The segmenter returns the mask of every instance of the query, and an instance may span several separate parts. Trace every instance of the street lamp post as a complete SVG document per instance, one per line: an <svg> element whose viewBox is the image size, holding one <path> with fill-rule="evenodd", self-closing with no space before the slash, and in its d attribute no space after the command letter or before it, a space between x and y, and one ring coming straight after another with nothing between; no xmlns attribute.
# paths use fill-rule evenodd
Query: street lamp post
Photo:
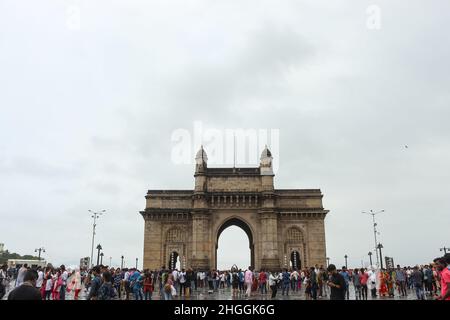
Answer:
<svg viewBox="0 0 450 320"><path fill-rule="evenodd" d="M97 261L97 265L99 265L100 253L100 252L102 249L101 245L99 243L96 248L98 251Z"/></svg>
<svg viewBox="0 0 450 320"><path fill-rule="evenodd" d="M328 267L330 263L329 264L330 258L328 257L326 258L327 262L327 267Z"/></svg>
<svg viewBox="0 0 450 320"><path fill-rule="evenodd" d="M373 222L374 234L375 251L377 251L377 239L376 234L377 236L377 231L376 226L377 228L377 224L375 221L375 215L385 212L385 210L382 210L375 212L372 210L369 211L371 212L367 212L363 211L362 213L363 213L367 214L372 215ZM378 253L376 257L377 259L377 265L379 264Z"/></svg>
<svg viewBox="0 0 450 320"><path fill-rule="evenodd" d="M450 248L444 246L443 248L439 248L441 249L439 250L444 252L444 255L447 254L447 250L449 250Z"/></svg>
<svg viewBox="0 0 450 320"><path fill-rule="evenodd" d="M103 258L104 254L102 251L100 254L100 263L102 266L103 262Z"/></svg>
<svg viewBox="0 0 450 320"><path fill-rule="evenodd" d="M347 262L348 256L347 255L344 256L345 260L345 266L347 270L348 268Z"/></svg>
<svg viewBox="0 0 450 320"><path fill-rule="evenodd" d="M93 265L93 258L94 244L95 232L96 226L96 222L97 218L103 214L105 214L106 210L101 210L100 212L96 212L91 210L87 210L93 215L91 216L93 219L93 230L92 241L91 254L91 258L90 263L91 261L91 268ZM98 262L97 260L97 264L98 266Z"/></svg>
<svg viewBox="0 0 450 320"><path fill-rule="evenodd" d="M45 248L41 247L36 249L35 248L35 252L38 252L38 259L40 262L41 258L41 252L45 252Z"/></svg>
<svg viewBox="0 0 450 320"><path fill-rule="evenodd" d="M382 252L382 250L383 246L380 242L377 247L379 251L381 263L381 269L383 269L383 265Z"/></svg>
<svg viewBox="0 0 450 320"><path fill-rule="evenodd" d="M368 254L369 256L370 266L374 265L372 263L372 254L371 250Z"/></svg>
<svg viewBox="0 0 450 320"><path fill-rule="evenodd" d="M138 262L138 258L136 258L136 268L137 270Z"/></svg>
<svg viewBox="0 0 450 320"><path fill-rule="evenodd" d="M124 256L122 254L121 259L121 271L123 268Z"/></svg>

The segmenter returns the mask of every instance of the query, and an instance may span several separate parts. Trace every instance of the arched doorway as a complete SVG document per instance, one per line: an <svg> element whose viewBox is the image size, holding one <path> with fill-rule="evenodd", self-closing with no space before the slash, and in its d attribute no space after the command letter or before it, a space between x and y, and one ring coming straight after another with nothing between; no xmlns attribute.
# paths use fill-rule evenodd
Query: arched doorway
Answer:
<svg viewBox="0 0 450 320"><path fill-rule="evenodd" d="M180 270L180 262L179 255L176 251L172 251L169 256L169 260L168 265L170 270L176 269Z"/></svg>
<svg viewBox="0 0 450 320"><path fill-rule="evenodd" d="M250 251L250 265L254 267L255 259L254 254L255 256L254 249L254 240L252 232L248 224L242 220L238 218L231 218L223 223L220 227L217 232L216 244L215 249L215 261L214 268L217 269L218 265L217 261L219 240L220 236L224 230L232 226L238 227L244 231L248 238L248 243ZM237 266L240 268L244 269L249 266ZM224 267L227 269L231 268L231 264L230 266ZM242 245L246 245L244 242Z"/></svg>
<svg viewBox="0 0 450 320"><path fill-rule="evenodd" d="M296 250L295 250L291 252L290 263L291 268L299 270L301 269L301 261L299 252Z"/></svg>

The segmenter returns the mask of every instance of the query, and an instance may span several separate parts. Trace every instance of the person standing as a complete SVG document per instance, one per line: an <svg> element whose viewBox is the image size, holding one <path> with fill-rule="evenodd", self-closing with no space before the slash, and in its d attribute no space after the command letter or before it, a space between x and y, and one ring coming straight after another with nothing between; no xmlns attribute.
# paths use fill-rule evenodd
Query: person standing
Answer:
<svg viewBox="0 0 450 320"><path fill-rule="evenodd" d="M152 300L153 286L153 282L151 274L148 272L146 272L144 276L143 290L144 294L144 300Z"/></svg>
<svg viewBox="0 0 450 320"><path fill-rule="evenodd" d="M396 280L397 283L400 296L401 297L405 297L407 296L406 287L406 274L405 270L400 268L400 265L397 265L397 268L395 272Z"/></svg>
<svg viewBox="0 0 450 320"><path fill-rule="evenodd" d="M59 297L60 300L65 300L65 296L66 290L67 285L68 273L64 265L62 265L60 266L61 274L61 284L59 294L60 294Z"/></svg>
<svg viewBox="0 0 450 320"><path fill-rule="evenodd" d="M261 294L267 294L267 289L266 284L267 280L265 272L263 268L259 274L259 286Z"/></svg>
<svg viewBox="0 0 450 320"><path fill-rule="evenodd" d="M39 290L41 290L42 284L43 286L44 278L44 272L43 272L41 267L38 267L37 269L37 273L38 277L36 283L36 288Z"/></svg>
<svg viewBox="0 0 450 320"><path fill-rule="evenodd" d="M81 285L82 283L81 278L81 274L79 268L76 268L73 274L68 278L67 283L67 288L69 292L73 290L74 292L74 300L78 300L79 295L79 291L80 293L82 287Z"/></svg>
<svg viewBox="0 0 450 320"><path fill-rule="evenodd" d="M98 296L99 289L102 283L100 271L100 267L98 266L94 266L92 270L92 275L93 279L91 281L90 289L87 297L86 300L97 300Z"/></svg>
<svg viewBox="0 0 450 320"><path fill-rule="evenodd" d="M184 295L186 279L186 273L184 268L180 270L182 271L178 273L179 286L180 292L180 298Z"/></svg>
<svg viewBox="0 0 450 320"><path fill-rule="evenodd" d="M240 268L238 272L239 282L239 292L242 294L244 291L245 276L243 271Z"/></svg>
<svg viewBox="0 0 450 320"><path fill-rule="evenodd" d="M237 271L234 267L231 271L231 275L232 291L232 297L236 297L238 295L239 285L239 276Z"/></svg>
<svg viewBox="0 0 450 320"><path fill-rule="evenodd" d="M317 300L317 295L318 285L317 278L317 274L316 270L319 270L312 267L310 269L310 277L311 293L311 297L313 300Z"/></svg>
<svg viewBox="0 0 450 320"><path fill-rule="evenodd" d="M98 291L98 300L111 300L116 299L117 295L116 291L113 286L112 281L112 275L109 271L105 271L102 275L103 277L103 282Z"/></svg>
<svg viewBox="0 0 450 320"><path fill-rule="evenodd" d="M40 291L36 287L36 283L38 276L37 272L34 270L27 270L23 275L23 280L20 286L11 291L8 296L8 300L43 300Z"/></svg>
<svg viewBox="0 0 450 320"><path fill-rule="evenodd" d="M253 273L252 268L250 265L249 267L245 272L244 277L246 288L246 293L247 297L250 297L251 295L251 289L253 281Z"/></svg>
<svg viewBox="0 0 450 320"><path fill-rule="evenodd" d="M275 298L277 293L278 283L281 280L272 272L270 272L269 279L269 284L272 294L271 293L271 298L273 299Z"/></svg>
<svg viewBox="0 0 450 320"><path fill-rule="evenodd" d="M44 300L50 300L51 295L53 286L53 283L52 270L49 266L45 275L43 287L44 289Z"/></svg>
<svg viewBox="0 0 450 320"><path fill-rule="evenodd" d="M130 277L130 289L132 290L135 300L143 300L142 285L143 287L143 278L141 274L138 269L133 269L133 273Z"/></svg>
<svg viewBox="0 0 450 320"><path fill-rule="evenodd" d="M290 278L290 274L287 269L283 269L285 270L282 273L282 295L286 294L284 293L286 292L287 297L289 294Z"/></svg>
<svg viewBox="0 0 450 320"><path fill-rule="evenodd" d="M362 284L361 283L361 275L359 271L359 269L355 268L357 269L354 269L352 280L353 282L355 292L355 296L356 300L361 300L362 296L361 291Z"/></svg>
<svg viewBox="0 0 450 320"><path fill-rule="evenodd" d="M119 269L121 268L117 268L114 274L113 279L113 285L117 292L119 300L120 298L121 300L121 291L123 280L123 272Z"/></svg>
<svg viewBox="0 0 450 320"><path fill-rule="evenodd" d="M360 271L360 275L361 291L362 298L363 300L367 300L368 296L368 288L367 284L369 276L364 268L363 267Z"/></svg>
<svg viewBox="0 0 450 320"><path fill-rule="evenodd" d="M7 265L5 264L6 265L2 265L0 269L0 300L3 298L6 293L6 289L7 289L9 285L7 271Z"/></svg>
<svg viewBox="0 0 450 320"><path fill-rule="evenodd" d="M343 265L342 270L340 273L343 278L344 278L346 286L345 289L345 295L347 300L349 300L349 289L350 277L346 267L344 266Z"/></svg>
<svg viewBox="0 0 450 320"><path fill-rule="evenodd" d="M423 288L423 273L419 270L418 266L415 266L413 270L412 276L411 274L413 284L416 292L417 299L420 300L425 300L425 298Z"/></svg>
<svg viewBox="0 0 450 320"><path fill-rule="evenodd" d="M327 283L327 284L330 288L330 300L345 300L346 286L345 280L343 276L339 273L338 273L336 268L334 264L330 264L327 269L329 273L329 279Z"/></svg>
<svg viewBox="0 0 450 320"><path fill-rule="evenodd" d="M368 288L371 292L371 295L372 299L373 299L377 297L377 292L376 294L377 288L377 284L376 286L377 279L377 275L376 270L374 270L373 268L369 270L368 275Z"/></svg>
<svg viewBox="0 0 450 320"><path fill-rule="evenodd" d="M447 262L447 259L443 258L439 258L435 260L437 271L440 272L440 279L441 294L435 299L440 300L444 300L449 301L450 299L450 271L449 266Z"/></svg>
<svg viewBox="0 0 450 320"><path fill-rule="evenodd" d="M28 272L28 266L26 263L19 269L18 274L16 280L16 285L14 286L19 287L24 281L24 276L26 272L27 270Z"/></svg>

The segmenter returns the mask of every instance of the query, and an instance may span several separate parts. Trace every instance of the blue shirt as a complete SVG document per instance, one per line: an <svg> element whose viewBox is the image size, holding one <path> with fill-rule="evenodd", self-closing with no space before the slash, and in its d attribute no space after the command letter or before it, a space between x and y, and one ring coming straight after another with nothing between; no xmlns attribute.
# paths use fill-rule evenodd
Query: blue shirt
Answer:
<svg viewBox="0 0 450 320"><path fill-rule="evenodd" d="M143 279L139 272L135 272L131 275L133 276L130 276L129 281L133 283L133 288L139 289L142 288L142 281Z"/></svg>
<svg viewBox="0 0 450 320"><path fill-rule="evenodd" d="M342 271L341 270L340 275L343 277L345 281L346 286L348 287L350 279L349 276L347 272Z"/></svg>

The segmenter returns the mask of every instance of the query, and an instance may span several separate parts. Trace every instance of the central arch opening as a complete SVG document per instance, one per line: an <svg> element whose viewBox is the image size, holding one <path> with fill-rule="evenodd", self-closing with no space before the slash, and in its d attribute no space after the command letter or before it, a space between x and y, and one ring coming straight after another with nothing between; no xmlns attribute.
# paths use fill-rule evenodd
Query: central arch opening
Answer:
<svg viewBox="0 0 450 320"><path fill-rule="evenodd" d="M219 229L217 233L215 259L215 268L221 270L228 270L235 264L240 268L244 270L249 266L254 266L254 244L253 235L249 226L243 221L237 218L233 218L226 221Z"/></svg>

